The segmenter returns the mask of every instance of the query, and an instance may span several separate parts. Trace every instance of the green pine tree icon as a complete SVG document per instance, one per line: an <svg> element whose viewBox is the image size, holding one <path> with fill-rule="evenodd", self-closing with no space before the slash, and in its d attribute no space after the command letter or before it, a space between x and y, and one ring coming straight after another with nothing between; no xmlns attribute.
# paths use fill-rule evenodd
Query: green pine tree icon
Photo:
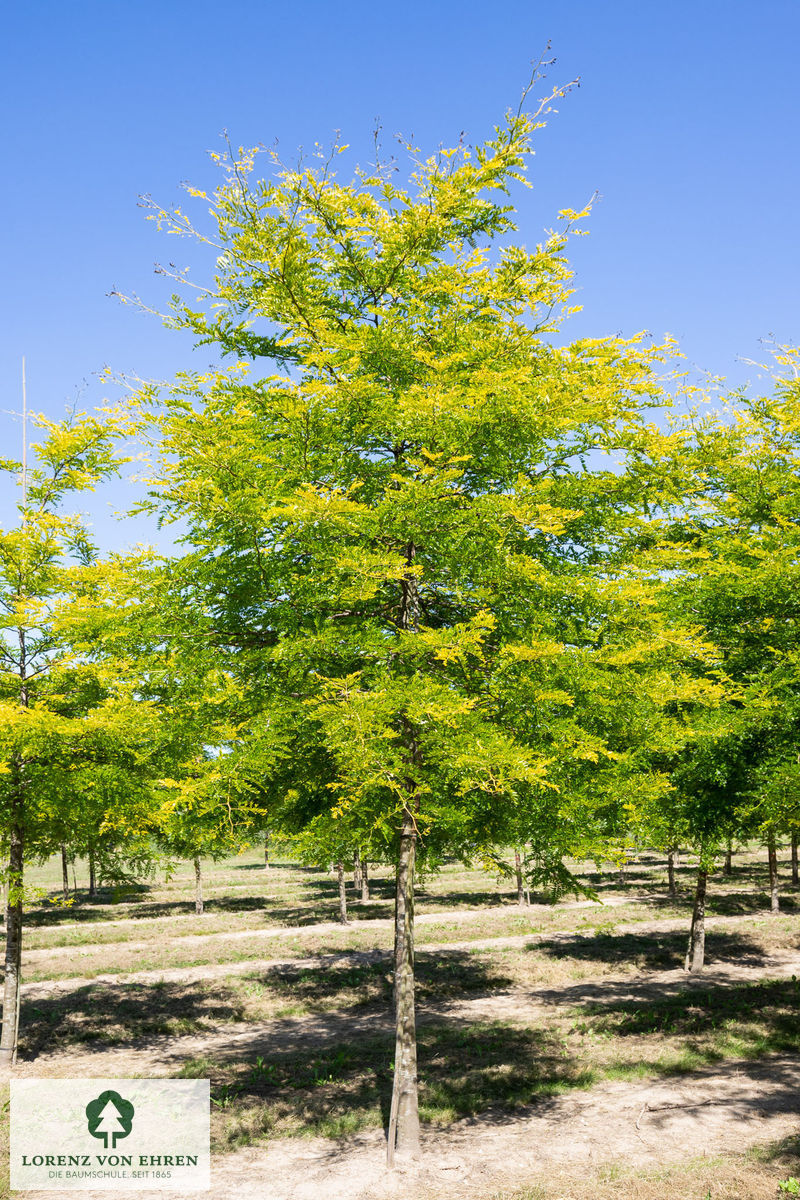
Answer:
<svg viewBox="0 0 800 1200"><path fill-rule="evenodd" d="M134 1112L134 1105L112 1090L106 1090L88 1104L85 1110L90 1134L104 1140L104 1147L114 1149L118 1139L127 1137L131 1131Z"/></svg>

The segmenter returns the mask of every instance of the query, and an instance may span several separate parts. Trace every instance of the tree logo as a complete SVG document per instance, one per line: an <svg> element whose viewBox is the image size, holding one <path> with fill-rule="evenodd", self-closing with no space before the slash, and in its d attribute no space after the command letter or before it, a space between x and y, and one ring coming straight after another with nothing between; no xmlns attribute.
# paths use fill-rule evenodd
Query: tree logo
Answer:
<svg viewBox="0 0 800 1200"><path fill-rule="evenodd" d="M105 1149L114 1149L118 1139L126 1137L130 1134L135 1110L133 1104L112 1090L106 1090L88 1104L85 1110L90 1134L97 1138L103 1138Z"/></svg>

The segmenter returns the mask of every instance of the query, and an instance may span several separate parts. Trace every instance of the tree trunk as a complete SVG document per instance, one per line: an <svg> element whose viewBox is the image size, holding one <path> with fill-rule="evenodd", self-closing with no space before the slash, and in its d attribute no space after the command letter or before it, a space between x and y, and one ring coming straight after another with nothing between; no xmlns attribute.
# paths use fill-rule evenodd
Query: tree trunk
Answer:
<svg viewBox="0 0 800 1200"><path fill-rule="evenodd" d="M369 883L368 874L368 867L367 860L363 859L361 866L361 902L368 902L370 899Z"/></svg>
<svg viewBox="0 0 800 1200"><path fill-rule="evenodd" d="M791 862L792 884L796 886L800 882L800 878L798 874L798 837L796 831L793 831L791 835Z"/></svg>
<svg viewBox="0 0 800 1200"><path fill-rule="evenodd" d="M397 870L395 924L395 956L394 989L396 1032L393 1087L387 1145L387 1166L393 1167L395 1152L416 1159L420 1154L416 1044L414 983L414 874L417 832L412 812L406 806L404 810Z"/></svg>
<svg viewBox="0 0 800 1200"><path fill-rule="evenodd" d="M65 900L69 898L68 860L66 846L62 843L60 848L61 852L62 868L62 881L63 895Z"/></svg>
<svg viewBox="0 0 800 1200"><path fill-rule="evenodd" d="M95 899L97 894L96 881L95 862L93 850L90 847L89 852L89 890L88 894L90 899Z"/></svg>
<svg viewBox="0 0 800 1200"><path fill-rule="evenodd" d="M346 885L343 862L340 860L336 865L338 881L339 904L340 920L342 924L348 925L346 889Z"/></svg>
<svg viewBox="0 0 800 1200"><path fill-rule="evenodd" d="M524 888L521 861L521 857L518 849L515 849L514 854L515 871L517 890L517 904L523 907L525 903Z"/></svg>
<svg viewBox="0 0 800 1200"><path fill-rule="evenodd" d="M685 964L685 971L693 973L698 973L702 970L704 962L705 938L705 903L708 872L706 868L700 867L698 871L691 926Z"/></svg>
<svg viewBox="0 0 800 1200"><path fill-rule="evenodd" d="M727 876L732 876L733 872L732 867L732 845L730 840L728 840L723 869L723 873Z"/></svg>
<svg viewBox="0 0 800 1200"><path fill-rule="evenodd" d="M204 911L204 904L202 892L201 862L199 856L194 856L195 887L195 910L197 915L202 915Z"/></svg>
<svg viewBox="0 0 800 1200"><path fill-rule="evenodd" d="M774 831L771 831L768 836L768 857L769 873L770 895L770 905L771 913L776 914L780 911L778 884L777 858L776 843Z"/></svg>
<svg viewBox="0 0 800 1200"><path fill-rule="evenodd" d="M77 893L76 863L75 855L73 854L71 861L73 880L73 892Z"/></svg>
<svg viewBox="0 0 800 1200"><path fill-rule="evenodd" d="M23 823L22 766L17 764L18 781L12 801L8 867L8 885L6 917L5 971L3 997L2 1028L0 1035L0 1066L11 1066L16 1062L19 1027L23 901L24 828Z"/></svg>
<svg viewBox="0 0 800 1200"><path fill-rule="evenodd" d="M270 865L269 858L269 832L267 831L264 837L264 869L268 870Z"/></svg>
<svg viewBox="0 0 800 1200"><path fill-rule="evenodd" d="M360 893L362 885L362 870L359 850L356 848L354 856L354 889L356 893Z"/></svg>
<svg viewBox="0 0 800 1200"><path fill-rule="evenodd" d="M675 849L670 849L668 853L667 862L668 884L668 890L670 897L675 898L677 894L675 875L675 861L677 856Z"/></svg>

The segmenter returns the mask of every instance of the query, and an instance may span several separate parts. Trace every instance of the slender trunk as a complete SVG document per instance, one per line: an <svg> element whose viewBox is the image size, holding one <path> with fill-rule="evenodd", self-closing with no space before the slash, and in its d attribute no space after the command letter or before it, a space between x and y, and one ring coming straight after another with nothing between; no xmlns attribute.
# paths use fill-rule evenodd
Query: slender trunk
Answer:
<svg viewBox="0 0 800 1200"><path fill-rule="evenodd" d="M202 889L201 862L199 856L194 856L195 888L195 910L197 915L202 915L204 911L204 905Z"/></svg>
<svg viewBox="0 0 800 1200"><path fill-rule="evenodd" d="M3 996L2 1029L0 1036L0 1066L11 1066L16 1062L19 1027L19 1014L21 979L21 951L22 947L24 843L22 763L18 761L15 768L17 778L11 802L11 821L7 881L8 886L6 916L5 970Z"/></svg>
<svg viewBox="0 0 800 1200"><path fill-rule="evenodd" d="M12 771L9 818L8 867L6 874L7 895L6 916L6 929L2 1021L0 1033L0 1066L12 1066L16 1063L18 1045L21 989L21 969L25 832L24 760L14 754L11 765ZM18 631L19 657L19 704L22 709L27 709L29 705L27 674L28 657L25 630L21 627Z"/></svg>
<svg viewBox="0 0 800 1200"><path fill-rule="evenodd" d="M732 863L732 844L730 839L728 839L723 868L723 872L726 876L730 876L733 874Z"/></svg>
<svg viewBox="0 0 800 1200"><path fill-rule="evenodd" d="M698 871L691 926L685 964L685 971L693 973L698 973L702 970L704 962L705 938L705 903L708 872L706 868L701 866Z"/></svg>
<svg viewBox="0 0 800 1200"><path fill-rule="evenodd" d="M798 836L796 831L792 831L791 838L791 862L792 884L796 886L800 881L798 874Z"/></svg>
<svg viewBox="0 0 800 1200"><path fill-rule="evenodd" d="M358 849L356 849L354 855L354 889L356 893L360 893L362 885L362 871L360 853Z"/></svg>
<svg viewBox="0 0 800 1200"><path fill-rule="evenodd" d="M342 924L348 924L347 908L346 885L343 862L340 860L336 865L338 881L339 905L340 920Z"/></svg>
<svg viewBox="0 0 800 1200"><path fill-rule="evenodd" d="M60 848L61 852L62 868L62 886L64 899L69 899L69 893L68 860L66 846L62 843Z"/></svg>
<svg viewBox="0 0 800 1200"><path fill-rule="evenodd" d="M416 1044L414 983L414 901L413 890L417 832L412 812L406 806L404 810L397 870L395 925L395 956L394 989L396 1030L395 1063L387 1148L387 1166L393 1167L395 1152L415 1159L420 1154Z"/></svg>
<svg viewBox="0 0 800 1200"><path fill-rule="evenodd" d="M363 859L361 865L361 902L367 902L370 900L370 896L368 872L368 864L366 859Z"/></svg>
<svg viewBox="0 0 800 1200"><path fill-rule="evenodd" d="M264 869L268 870L270 865L269 858L269 832L267 831L264 837Z"/></svg>
<svg viewBox="0 0 800 1200"><path fill-rule="evenodd" d="M770 831L768 838L768 853L770 896L770 905L771 913L778 914L780 909L778 883L777 856L775 835L774 831Z"/></svg>
<svg viewBox="0 0 800 1200"><path fill-rule="evenodd" d="M96 886L96 882L95 861L93 849L90 846L89 851L89 898L92 899L96 898L97 891Z"/></svg>
<svg viewBox="0 0 800 1200"><path fill-rule="evenodd" d="M76 862L74 853L71 859L73 882L73 892L77 893L76 863Z"/></svg>
<svg viewBox="0 0 800 1200"><path fill-rule="evenodd" d="M410 774L406 780L407 796L403 809L396 877L395 948L394 993L396 1032L393 1085L387 1143L387 1165L392 1168L396 1152L405 1157L418 1158L420 1153L415 1012L414 947L414 878L417 832L415 813L420 808L415 775L419 762L419 749L410 722L404 721ZM421 612L417 577L413 570L417 547L410 540L404 551L408 568L401 583L401 600L398 622L400 628L412 633L418 633Z"/></svg>
<svg viewBox="0 0 800 1200"><path fill-rule="evenodd" d="M515 870L517 890L517 902L519 906L524 906L525 903L524 888L521 861L521 857L518 849L515 849L514 854Z"/></svg>
<svg viewBox="0 0 800 1200"><path fill-rule="evenodd" d="M677 855L675 849L670 849L668 853L667 862L668 884L668 890L670 897L675 898L677 894L675 875L675 862Z"/></svg>

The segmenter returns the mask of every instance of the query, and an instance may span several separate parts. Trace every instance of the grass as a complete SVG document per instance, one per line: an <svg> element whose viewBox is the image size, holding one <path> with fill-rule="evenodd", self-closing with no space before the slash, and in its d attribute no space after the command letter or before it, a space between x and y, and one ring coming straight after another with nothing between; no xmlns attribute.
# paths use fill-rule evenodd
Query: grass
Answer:
<svg viewBox="0 0 800 1200"><path fill-rule="evenodd" d="M777 1200L779 1182L800 1168L800 1148L795 1138L743 1154L689 1156L686 1162L665 1168L633 1170L620 1163L604 1167L593 1174L581 1175L566 1171L551 1172L546 1180L528 1187L494 1193L490 1200Z"/></svg>
<svg viewBox="0 0 800 1200"><path fill-rule="evenodd" d="M23 1001L21 1060L82 1046L132 1046L163 1035L218 1035L234 1024L253 1031L175 1065L173 1072L212 1079L214 1145L217 1153L278 1136L316 1135L335 1138L387 1124L393 1048L389 1017L391 923L392 888L386 869L373 872L371 903L351 903L352 925L322 931L310 926L337 916L336 880L329 873L282 863L265 872L258 852L206 867L206 914L194 915L192 872L132 889L105 889L92 904L82 892L68 909L44 902L28 913L25 982L179 967L218 968L212 979L142 984L98 983ZM421 1119L431 1127L488 1112L506 1115L605 1080L667 1077L736 1059L800 1052L800 985L795 980L694 987L690 996L634 990L650 974L682 965L686 930L653 932L647 925L668 919L687 924L692 867L681 867L682 894L673 902L666 895L661 861L646 855L620 878L617 871L586 871L584 877L616 906L578 907L566 902L519 910L508 882L451 864L420 887L416 912L433 918L416 926ZM538 1181L533 1191L502 1193L509 1200L604 1200L623 1196L683 1200L730 1196L740 1200L777 1195L777 1180L797 1173L797 1163L787 1160L728 1159L652 1174L619 1169L587 1180ZM707 936L708 963L742 962L766 969L769 954L799 949L795 896L787 893L780 918L766 913L765 865L740 855L733 879L716 876L709 894L709 913L726 917ZM300 1033L277 1050L269 1022L314 1017L313 1038ZM493 1019L491 996L533 993L512 1020ZM57 859L41 867L33 882L57 896L59 865ZM225 973L225 966L265 959L287 960L275 968ZM518 940L483 948L476 943L495 937ZM491 998L473 1015L464 1002ZM725 1192L740 1177L745 1190ZM445 1010L457 1005L457 1021Z"/></svg>
<svg viewBox="0 0 800 1200"><path fill-rule="evenodd" d="M182 1076L212 1078L212 1143L217 1152L278 1136L319 1136L336 1138L368 1128L385 1126L388 1119L394 1037L389 1029L380 1035L318 1045L300 1055L293 1049L257 1055L226 1064L204 1057L184 1063ZM420 1073L420 1116L423 1124L442 1125L495 1108L510 1112L570 1088L589 1086L595 1077L569 1059L560 1040L543 1029L520 1028L505 1022L483 1022L455 1028L439 1021L418 1028L418 1054L425 1066Z"/></svg>
<svg viewBox="0 0 800 1200"><path fill-rule="evenodd" d="M575 1007L566 1012L539 1014L524 1025L507 1021L463 1021L456 1026L437 1019L419 1026L420 1118L429 1125L441 1125L489 1111L508 1114L570 1089L585 1089L602 1081L670 1077L734 1059L800 1052L800 983L794 980L707 989L686 1009L685 996L637 1004L625 1001ZM394 1035L388 1029L379 1036L317 1042L300 1055L295 1046L221 1061L207 1059L185 1065L183 1071L212 1078L213 1128L215 1146L219 1151L273 1136L341 1136L343 1113L350 1132L386 1124Z"/></svg>

